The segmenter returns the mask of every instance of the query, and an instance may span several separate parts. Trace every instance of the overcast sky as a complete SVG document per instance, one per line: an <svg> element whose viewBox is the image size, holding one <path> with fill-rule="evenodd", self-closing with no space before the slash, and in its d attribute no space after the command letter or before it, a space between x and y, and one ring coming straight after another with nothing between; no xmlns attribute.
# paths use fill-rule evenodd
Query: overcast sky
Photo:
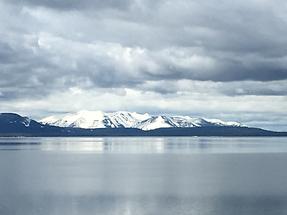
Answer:
<svg viewBox="0 0 287 215"><path fill-rule="evenodd" d="M37 118L53 114L78 111L83 109L110 111L123 110L154 113L182 114L227 120L239 121L247 125L279 130L287 130L287 0L281 0L141 0L0 0L0 112L15 112Z"/></svg>

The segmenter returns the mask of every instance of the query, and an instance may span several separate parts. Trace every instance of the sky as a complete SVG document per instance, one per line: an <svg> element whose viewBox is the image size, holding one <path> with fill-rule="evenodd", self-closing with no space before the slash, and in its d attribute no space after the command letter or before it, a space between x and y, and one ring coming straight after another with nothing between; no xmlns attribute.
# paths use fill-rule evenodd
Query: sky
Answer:
<svg viewBox="0 0 287 215"><path fill-rule="evenodd" d="M117 111L122 110L155 114L162 113L238 121L247 125L287 132L287 1L281 0L145 0L0 0L0 112L15 112L38 119L45 116L85 110Z"/></svg>

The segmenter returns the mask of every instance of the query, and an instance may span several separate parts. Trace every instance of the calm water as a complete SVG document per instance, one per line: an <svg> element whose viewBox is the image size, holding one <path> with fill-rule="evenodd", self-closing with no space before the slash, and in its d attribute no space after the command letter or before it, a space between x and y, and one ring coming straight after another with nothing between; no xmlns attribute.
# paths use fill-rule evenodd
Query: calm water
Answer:
<svg viewBox="0 0 287 215"><path fill-rule="evenodd" d="M235 215L239 214L262 215L268 214L277 215L287 215L287 138L205 138L194 137L190 138L0 138L0 215L92 215L96 214L105 215L179 215L183 214L202 215Z"/></svg>

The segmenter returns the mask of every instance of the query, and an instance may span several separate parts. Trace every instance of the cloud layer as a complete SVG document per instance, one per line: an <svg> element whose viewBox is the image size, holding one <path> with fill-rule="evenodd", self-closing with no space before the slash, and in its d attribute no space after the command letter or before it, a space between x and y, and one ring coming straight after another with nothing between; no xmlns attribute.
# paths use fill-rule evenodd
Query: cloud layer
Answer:
<svg viewBox="0 0 287 215"><path fill-rule="evenodd" d="M0 4L0 100L3 111L14 110L29 114L31 109L38 115L43 115L50 111L74 111L78 109L96 109L111 110L124 109L136 111L169 112L201 115L206 117L219 115L229 120L241 120L255 124L274 128L275 124L274 119L280 118L281 127L287 128L285 111L287 90L287 3L282 0L255 0L230 2L226 0L215 1L183 0L178 1L160 0L155 2L147 0L112 0L102 1L86 0L80 1L72 0L2 0ZM262 120L258 120L258 115L262 116Z"/></svg>

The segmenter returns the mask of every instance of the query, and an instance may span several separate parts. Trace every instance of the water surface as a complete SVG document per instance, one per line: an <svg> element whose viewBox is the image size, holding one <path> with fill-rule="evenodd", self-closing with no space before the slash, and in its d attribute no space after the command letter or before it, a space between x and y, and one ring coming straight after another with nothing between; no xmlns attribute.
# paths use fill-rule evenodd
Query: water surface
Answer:
<svg viewBox="0 0 287 215"><path fill-rule="evenodd" d="M247 214L256 215L273 214L287 214L287 138L218 138L196 137L148 138L0 138L0 215L80 215L101 214L118 215L125 214L140 215L175 214L226 215Z"/></svg>

